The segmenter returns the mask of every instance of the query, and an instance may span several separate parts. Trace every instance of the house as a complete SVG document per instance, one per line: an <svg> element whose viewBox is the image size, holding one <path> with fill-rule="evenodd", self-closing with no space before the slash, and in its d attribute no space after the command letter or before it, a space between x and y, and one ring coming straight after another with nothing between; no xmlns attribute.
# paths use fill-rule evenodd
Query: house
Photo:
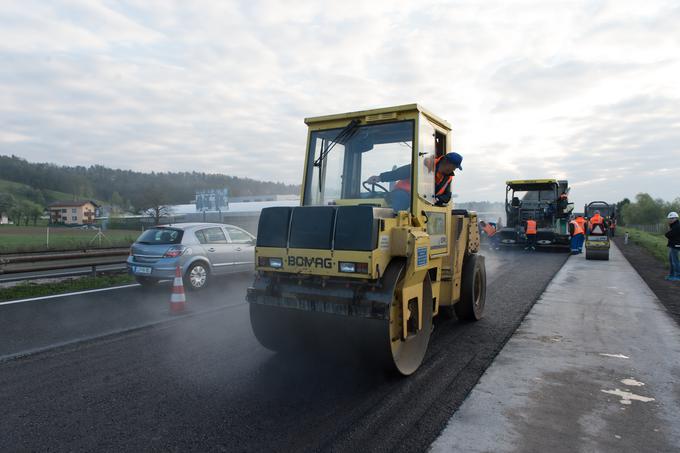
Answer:
<svg viewBox="0 0 680 453"><path fill-rule="evenodd" d="M9 220L7 214L3 212L0 212L0 224L8 224L9 222Z"/></svg>
<svg viewBox="0 0 680 453"><path fill-rule="evenodd" d="M96 211L99 206L94 201L88 200L82 201L64 201L54 202L49 205L50 219L52 224L78 225L89 224L93 223L96 215Z"/></svg>

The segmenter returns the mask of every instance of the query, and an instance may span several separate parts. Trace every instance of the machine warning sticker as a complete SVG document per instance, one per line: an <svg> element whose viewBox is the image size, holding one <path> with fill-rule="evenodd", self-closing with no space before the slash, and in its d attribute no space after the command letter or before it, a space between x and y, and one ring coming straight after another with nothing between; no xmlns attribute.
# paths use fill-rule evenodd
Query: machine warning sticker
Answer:
<svg viewBox="0 0 680 453"><path fill-rule="evenodd" d="M427 253L427 247L418 247L417 250L417 267L421 267L427 265L428 260Z"/></svg>
<svg viewBox="0 0 680 453"><path fill-rule="evenodd" d="M390 236L388 235L381 235L379 239L379 248L381 249L385 249L385 250L390 248Z"/></svg>

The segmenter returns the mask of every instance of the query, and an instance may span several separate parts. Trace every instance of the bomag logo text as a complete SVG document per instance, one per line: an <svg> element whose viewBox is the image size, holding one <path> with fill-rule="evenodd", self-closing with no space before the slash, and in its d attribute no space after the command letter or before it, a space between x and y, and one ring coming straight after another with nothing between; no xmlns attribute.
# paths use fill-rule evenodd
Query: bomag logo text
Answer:
<svg viewBox="0 0 680 453"><path fill-rule="evenodd" d="M288 260L287 262L288 266L304 267L309 268L313 267L331 269L333 266L331 258L312 257L288 256Z"/></svg>

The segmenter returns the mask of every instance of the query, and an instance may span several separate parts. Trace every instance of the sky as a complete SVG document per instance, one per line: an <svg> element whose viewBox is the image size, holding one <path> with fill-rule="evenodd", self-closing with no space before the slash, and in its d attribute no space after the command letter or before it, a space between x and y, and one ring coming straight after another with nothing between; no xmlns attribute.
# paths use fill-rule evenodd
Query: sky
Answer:
<svg viewBox="0 0 680 453"><path fill-rule="evenodd" d="M418 102L453 124L454 150L464 155L463 171L456 175L455 190L460 201L504 199L505 179L568 178L577 207L595 198L613 202L643 191L668 200L680 196L680 1L431 1L427 0L259 1L29 1L2 1L0 28L0 154L14 154L32 161L85 166L93 164L143 171L204 171L300 184L306 137L304 117Z"/></svg>

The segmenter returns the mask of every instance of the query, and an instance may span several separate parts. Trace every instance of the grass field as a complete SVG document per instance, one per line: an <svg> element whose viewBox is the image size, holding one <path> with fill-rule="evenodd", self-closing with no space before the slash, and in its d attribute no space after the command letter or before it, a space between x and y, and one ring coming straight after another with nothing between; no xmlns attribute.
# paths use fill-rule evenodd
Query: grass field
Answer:
<svg viewBox="0 0 680 453"><path fill-rule="evenodd" d="M79 291L95 289L134 283L135 281L133 277L127 274L116 274L102 275L95 277L87 277L73 278L58 282L48 283L23 282L17 285L6 288L0 288L0 302L65 293Z"/></svg>
<svg viewBox="0 0 680 453"><path fill-rule="evenodd" d="M0 225L0 253L6 253L53 250L69 250L102 247L128 247L139 235L141 231L119 230L109 230L104 232L105 236L101 241L94 239L97 231L60 227L50 227L49 232L49 249L47 245L46 227Z"/></svg>
<svg viewBox="0 0 680 453"><path fill-rule="evenodd" d="M631 228L623 228L623 235L627 232L629 233L629 239L636 244L642 247L651 253L655 257L663 262L667 262L668 256L667 240L662 233L649 233Z"/></svg>

